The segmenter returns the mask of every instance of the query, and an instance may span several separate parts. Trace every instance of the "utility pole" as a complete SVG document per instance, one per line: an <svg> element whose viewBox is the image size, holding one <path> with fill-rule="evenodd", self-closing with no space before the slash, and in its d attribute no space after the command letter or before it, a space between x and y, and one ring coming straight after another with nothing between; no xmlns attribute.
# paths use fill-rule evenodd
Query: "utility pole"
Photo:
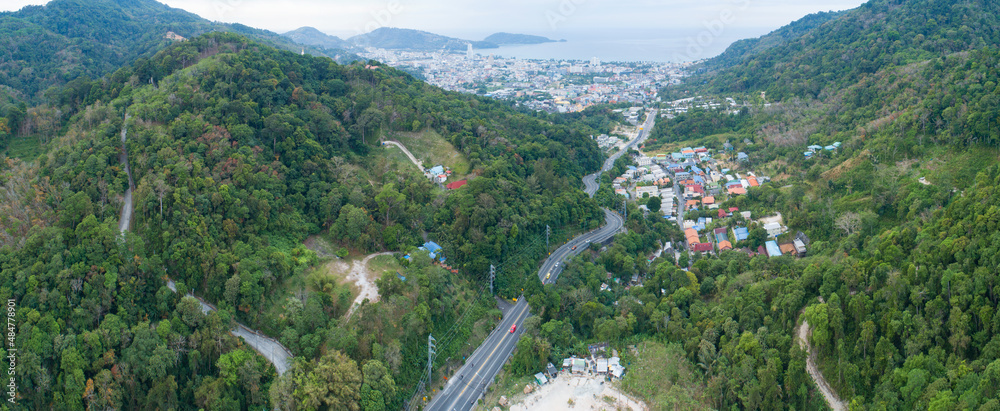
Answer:
<svg viewBox="0 0 1000 411"><path fill-rule="evenodd" d="M432 368L434 355L436 354L434 342L437 341L429 333L428 338L428 357L427 374L427 378L428 384L430 384L431 378Z"/></svg>
<svg viewBox="0 0 1000 411"><path fill-rule="evenodd" d="M549 247L549 239L551 231L549 225L546 225L546 247L547 251Z"/></svg>
<svg viewBox="0 0 1000 411"><path fill-rule="evenodd" d="M622 207L623 212L624 213L622 213L625 220L627 221L627 200L623 200L623 209Z"/></svg>
<svg viewBox="0 0 1000 411"><path fill-rule="evenodd" d="M495 267L491 263L490 268L490 284L491 296L494 292L495 269Z"/></svg>

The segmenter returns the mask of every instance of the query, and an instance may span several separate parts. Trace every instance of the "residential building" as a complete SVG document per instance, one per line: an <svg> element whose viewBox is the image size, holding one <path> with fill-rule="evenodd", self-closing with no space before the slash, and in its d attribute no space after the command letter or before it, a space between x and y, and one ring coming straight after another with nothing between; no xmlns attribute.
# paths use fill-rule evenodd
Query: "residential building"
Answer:
<svg viewBox="0 0 1000 411"><path fill-rule="evenodd" d="M738 241L742 241L747 239L749 231L746 227L734 227L733 231L735 240Z"/></svg>
<svg viewBox="0 0 1000 411"><path fill-rule="evenodd" d="M779 223L773 222L767 223L762 227L767 231L768 236L772 237L776 237L784 232L783 231L782 227Z"/></svg>

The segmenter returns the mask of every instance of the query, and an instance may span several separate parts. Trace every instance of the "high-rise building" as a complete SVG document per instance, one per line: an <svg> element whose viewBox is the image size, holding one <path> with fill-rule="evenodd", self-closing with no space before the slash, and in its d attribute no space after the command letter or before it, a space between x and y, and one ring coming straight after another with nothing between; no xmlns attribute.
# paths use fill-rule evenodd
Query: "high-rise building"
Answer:
<svg viewBox="0 0 1000 411"><path fill-rule="evenodd" d="M592 57L590 61L591 66L593 66L595 67L600 65L601 64L600 59L596 57Z"/></svg>
<svg viewBox="0 0 1000 411"><path fill-rule="evenodd" d="M471 43L467 43L467 58L471 60L472 58L473 60L474 56L473 47Z"/></svg>

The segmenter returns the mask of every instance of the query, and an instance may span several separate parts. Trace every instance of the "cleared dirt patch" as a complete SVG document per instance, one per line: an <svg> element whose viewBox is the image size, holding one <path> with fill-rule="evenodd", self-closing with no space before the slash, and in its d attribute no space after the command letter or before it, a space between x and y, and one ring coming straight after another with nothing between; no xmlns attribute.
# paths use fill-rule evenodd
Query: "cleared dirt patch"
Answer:
<svg viewBox="0 0 1000 411"><path fill-rule="evenodd" d="M649 410L645 403L633 399L617 390L609 383L604 381L603 377L589 377L579 376L561 375L534 391L510 406L510 411L529 410L606 410L610 411L625 410Z"/></svg>
<svg viewBox="0 0 1000 411"><path fill-rule="evenodd" d="M388 252L382 252L369 255L360 260L355 260L351 262L350 269L346 277L347 281L353 283L352 292L355 287L358 291L351 307L347 314L348 319L352 315L356 308L366 299L372 302L378 301L379 296L377 287L374 280L378 278L368 267L369 261L378 256L390 256L394 253Z"/></svg>

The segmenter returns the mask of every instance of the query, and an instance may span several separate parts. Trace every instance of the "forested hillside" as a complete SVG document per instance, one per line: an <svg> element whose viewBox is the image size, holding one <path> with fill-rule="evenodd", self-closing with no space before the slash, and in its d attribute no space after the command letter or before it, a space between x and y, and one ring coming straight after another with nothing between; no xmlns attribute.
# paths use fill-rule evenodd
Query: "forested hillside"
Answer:
<svg viewBox="0 0 1000 411"><path fill-rule="evenodd" d="M53 0L42 6L27 6L17 12L0 12L0 84L10 88L0 89L0 95L7 94L33 105L43 101L45 91L53 86L60 86L78 78L97 79L135 61L138 57L149 57L178 39L167 38L168 31L184 38L191 38L210 31L223 31L239 33L275 47L299 51L300 46L275 33L236 24L215 23L180 9L175 9L153 0ZM342 57L350 62L350 55L339 50L328 51L330 57ZM313 54L324 55L322 51L310 49Z"/></svg>
<svg viewBox="0 0 1000 411"><path fill-rule="evenodd" d="M767 91L769 99L777 101L798 97L817 97L822 92L835 93L835 88L850 86L884 69L948 56L953 53L975 50L1000 44L1000 4L985 0L944 1L940 0L903 1L899 0L872 0L855 9L846 12L809 16L757 41L738 42L723 54L706 62L705 67L713 72L705 77L711 84L703 90L717 92ZM771 47L747 47L748 44L767 45Z"/></svg>
<svg viewBox="0 0 1000 411"><path fill-rule="evenodd" d="M422 370L409 366L425 355L426 333L454 328L459 338L438 352L459 354L475 331L489 326L490 306L477 300L485 270L538 236L545 226L585 229L597 226L604 215L578 188L581 175L597 169L602 157L589 135L599 131L582 124L556 124L543 114L521 114L503 102L446 92L389 68L370 69L273 49L234 34L212 33L179 43L100 79L60 89L60 106L75 115L51 128L58 131L34 164L6 159L2 171L4 217L0 221L0 293L16 301L22 401L36 408L123 408L176 406L181 409L295 408L396 409L407 397ZM339 246L361 251L410 251L426 237L442 244L456 275L418 258L410 263L408 283L391 276L379 282L382 302L365 305L347 321L341 317L349 304L339 286L306 277L318 257L300 244L309 235L323 235ZM460 190L446 191L388 159L376 148L380 139L398 131L419 131L428 127L443 136L470 160L471 182ZM267 362L228 334L233 317L275 336L298 357L292 370L279 379ZM128 131L126 145L135 185L133 229L122 239L116 229L127 179L119 160L121 130ZM542 254L538 251L505 265L498 293L515 296ZM179 297L187 289L217 304L221 311L203 316L193 299ZM309 287L294 292L282 284L295 278ZM165 287L166 277L177 281L177 295Z"/></svg>
<svg viewBox="0 0 1000 411"><path fill-rule="evenodd" d="M663 90L670 99L698 95L705 100L736 100L721 110L694 109L657 123L647 153L703 145L720 150L726 141L749 155L733 172L756 171L776 179L722 204L759 214L780 211L791 232L802 231L812 240L807 258L754 256L736 251L695 258L687 279L678 273L665 288L661 274L675 273L672 262L659 264L653 287L631 288L629 295L643 302L630 311L605 303L603 316L629 326L629 312L638 319L621 334L607 334L603 339L655 337L668 344L667 352L685 351L689 364L670 364L694 375L671 381L675 395L656 397L677 403L721 408L808 409L822 407L819 395L797 383L804 380L804 354L795 342L797 321L808 320L820 369L842 400L860 409L1000 409L1000 356L996 314L998 274L996 218L998 135L1000 41L995 3L978 1L931 1L900 2L873 0L854 10L809 16L761 39L738 42L681 85ZM633 392L650 396L650 381L625 379ZM579 296L582 288L599 296L592 284L573 285L569 295ZM841 146L804 155L807 145L828 146L837 141ZM588 260L566 268L586 270ZM766 389L783 380L778 391ZM574 327L586 329L589 318ZM690 293L675 287L689 284Z"/></svg>

